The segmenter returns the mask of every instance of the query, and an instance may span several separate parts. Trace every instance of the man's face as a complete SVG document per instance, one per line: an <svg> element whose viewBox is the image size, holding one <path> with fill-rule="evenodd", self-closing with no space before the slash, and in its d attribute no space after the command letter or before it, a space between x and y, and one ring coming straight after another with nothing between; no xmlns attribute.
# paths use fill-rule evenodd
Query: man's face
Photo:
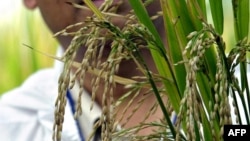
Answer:
<svg viewBox="0 0 250 141"><path fill-rule="evenodd" d="M37 0L37 5L39 8L45 21L48 25L49 27L54 33L59 31L63 29L67 26L84 20L87 16L91 16L92 14L93 13L89 10L85 10L73 7L72 5L65 3L71 1L72 2L77 3L82 5L86 5L81 1L83 0ZM124 1L122 5L118 10L119 13L126 13L130 9L128 4L127 1ZM105 1L103 0L93 0L92 2L98 7ZM114 3L116 3L120 0L114 0Z"/></svg>
<svg viewBox="0 0 250 141"><path fill-rule="evenodd" d="M86 6L83 1L84 0L24 0L24 4L29 8L33 8L37 7L39 8L44 19L44 20L53 33L60 31L66 27L70 25L74 24L78 22L84 21L87 16L90 16L94 14L89 10L76 8L66 2L73 2L82 5ZM118 4L119 2L123 2L122 3L117 10L117 13L120 14L124 15L128 13L131 10L128 0L113 0L113 4ZM71 40L71 37L60 37L58 38L61 44L65 47L67 47ZM125 18L114 18L113 21L116 25L122 26L124 22ZM98 7L106 0L92 0L93 3ZM150 11L155 11L154 8L158 9L159 5L155 5L153 4L149 10ZM28 6L26 5L34 5L32 6Z"/></svg>
<svg viewBox="0 0 250 141"><path fill-rule="evenodd" d="M59 31L72 24L74 24L78 22L84 21L87 16L90 16L94 14L89 10L76 8L66 2L73 2L82 5L86 6L82 0L24 0L24 4L29 8L31 9L37 7L40 9L43 18L46 23L52 32L55 33ZM117 4L119 1L123 2L119 8L118 7L117 13L122 14L124 15L130 11L130 7L127 1L128 0L113 0L113 4ZM59 42L65 47L67 47L70 42L71 38L72 37L59 37ZM98 7L105 1L103 0L92 0L93 3ZM118 18L114 20L117 24L122 25L124 19L120 18Z"/></svg>

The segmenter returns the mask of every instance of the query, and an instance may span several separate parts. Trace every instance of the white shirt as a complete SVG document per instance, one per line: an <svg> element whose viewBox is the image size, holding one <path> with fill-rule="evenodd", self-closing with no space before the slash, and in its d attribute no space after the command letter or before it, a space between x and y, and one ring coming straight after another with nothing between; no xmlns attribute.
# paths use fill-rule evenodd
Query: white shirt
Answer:
<svg viewBox="0 0 250 141"><path fill-rule="evenodd" d="M52 137L54 117L55 100L57 96L58 92L58 78L61 72L62 65L58 61L54 68L46 69L41 70L30 76L21 86L10 91L4 94L0 99L0 141L48 141L52 140ZM85 138L87 138L91 131L95 120L100 116L101 111L99 107L95 103L94 109L90 111L91 98L85 91L82 98L82 102L83 114L79 118L80 128L81 128ZM80 141L79 132L69 104L67 104L65 112L65 118L63 126L62 141ZM75 87L71 92L73 99L76 100L77 94Z"/></svg>

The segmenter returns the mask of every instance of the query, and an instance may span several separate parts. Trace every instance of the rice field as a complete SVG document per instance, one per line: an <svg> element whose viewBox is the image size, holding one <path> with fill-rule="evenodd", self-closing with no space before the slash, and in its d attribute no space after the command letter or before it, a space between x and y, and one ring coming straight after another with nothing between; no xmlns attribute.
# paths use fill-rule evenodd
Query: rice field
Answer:
<svg viewBox="0 0 250 141"><path fill-rule="evenodd" d="M0 17L0 51L0 66L1 64L0 73L0 94L13 88L18 86L31 74L39 69L52 66L54 60L46 56L40 54L30 49L23 44L25 44L44 52L51 54L54 54L58 45L56 41L43 22L43 21L38 10L32 11L26 10L20 1L13 0L10 2L18 2L13 5L14 6L10 15L10 11L7 12ZM0 6L2 3L0 1Z"/></svg>

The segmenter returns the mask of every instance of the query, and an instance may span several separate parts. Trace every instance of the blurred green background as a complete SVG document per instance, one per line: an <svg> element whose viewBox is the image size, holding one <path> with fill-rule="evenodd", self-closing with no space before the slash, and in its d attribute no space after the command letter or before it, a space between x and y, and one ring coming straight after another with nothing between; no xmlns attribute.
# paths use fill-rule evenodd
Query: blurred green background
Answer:
<svg viewBox="0 0 250 141"><path fill-rule="evenodd" d="M51 54L55 54L58 44L49 31L41 18L40 14L38 10L30 11L25 8L22 3L22 0L9 0L7 1L1 1L0 4L0 61L0 94L11 89L20 85L24 79L25 79L32 73L42 68L49 67L53 65L54 60L46 56L40 54L34 51L23 45L26 44L43 52Z"/></svg>

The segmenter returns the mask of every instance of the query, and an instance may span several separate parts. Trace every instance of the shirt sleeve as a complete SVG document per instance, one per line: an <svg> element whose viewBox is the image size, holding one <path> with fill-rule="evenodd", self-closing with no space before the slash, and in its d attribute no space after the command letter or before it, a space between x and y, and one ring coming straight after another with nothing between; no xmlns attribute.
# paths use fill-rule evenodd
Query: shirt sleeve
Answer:
<svg viewBox="0 0 250 141"><path fill-rule="evenodd" d="M38 72L27 79L23 84L23 85L11 91L4 94L0 99L0 136L1 140L8 141L48 141L52 140L52 132L54 117L54 113L55 101L57 94L57 75L53 69L47 69ZM64 126L63 128L62 139L64 141L76 141L80 139L78 133L73 116L68 106L66 106Z"/></svg>

